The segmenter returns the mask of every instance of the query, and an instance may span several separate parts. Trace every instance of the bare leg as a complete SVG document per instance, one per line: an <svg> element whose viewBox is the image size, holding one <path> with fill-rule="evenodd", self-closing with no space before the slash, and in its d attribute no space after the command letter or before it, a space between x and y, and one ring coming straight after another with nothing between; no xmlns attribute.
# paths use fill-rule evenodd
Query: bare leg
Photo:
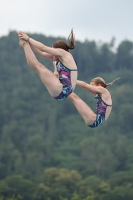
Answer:
<svg viewBox="0 0 133 200"><path fill-rule="evenodd" d="M80 98L74 93L71 93L68 97L68 98L74 105L78 111L79 113L83 118L86 124L88 125L92 124L95 120L96 119L96 115L88 105Z"/></svg>
<svg viewBox="0 0 133 200"><path fill-rule="evenodd" d="M54 74L38 61L33 52L30 46L26 41L22 40L21 39L19 44L21 48L22 47L23 47L27 61L28 65L38 74L42 82L45 86L51 95L52 96L57 96L61 93L62 89L62 85L59 80Z"/></svg>

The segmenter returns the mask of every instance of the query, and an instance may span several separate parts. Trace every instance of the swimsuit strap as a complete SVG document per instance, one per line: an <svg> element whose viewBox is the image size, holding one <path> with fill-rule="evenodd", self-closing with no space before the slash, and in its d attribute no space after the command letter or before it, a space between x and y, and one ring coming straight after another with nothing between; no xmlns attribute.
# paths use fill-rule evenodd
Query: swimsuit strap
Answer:
<svg viewBox="0 0 133 200"><path fill-rule="evenodd" d="M70 69L70 71L77 71L77 69ZM74 60L76 64L77 67L77 62L75 60L74 58Z"/></svg>
<svg viewBox="0 0 133 200"><path fill-rule="evenodd" d="M107 106L111 106L113 105L109 105L103 101L103 100L99 94L96 94L95 97L98 101L99 98L100 101L100 98L102 102Z"/></svg>
<svg viewBox="0 0 133 200"><path fill-rule="evenodd" d="M58 58L57 63L58 64L59 63L63 66L70 71L77 71L77 69L71 69L65 66L64 65Z"/></svg>
<svg viewBox="0 0 133 200"><path fill-rule="evenodd" d="M77 71L77 69L68 69L71 71Z"/></svg>

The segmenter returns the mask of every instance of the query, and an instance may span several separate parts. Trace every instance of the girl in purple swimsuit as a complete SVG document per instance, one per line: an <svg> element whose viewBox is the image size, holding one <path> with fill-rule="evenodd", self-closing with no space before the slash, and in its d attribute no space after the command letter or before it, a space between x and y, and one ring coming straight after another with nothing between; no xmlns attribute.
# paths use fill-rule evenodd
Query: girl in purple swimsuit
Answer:
<svg viewBox="0 0 133 200"><path fill-rule="evenodd" d="M80 98L74 93L72 93L68 96L69 100L73 103L80 114L83 118L85 122L89 127L93 128L97 127L107 120L111 112L112 108L112 100L110 92L106 89L108 87L106 86L111 86L114 82L115 81L119 79L120 77L115 79L115 80L110 83L106 84L106 83L101 77L97 77L93 79L92 79L90 83L91 84L88 84L82 81L77 80L77 85L83 89L94 94L97 101L96 110L94 113L91 108Z"/></svg>
<svg viewBox="0 0 133 200"><path fill-rule="evenodd" d="M25 33L21 31L18 32L18 36L20 40L20 46L23 47L27 61L27 62L32 69L38 74L43 84L44 84L51 96L58 100L62 100L68 97L73 91L76 85L77 77L77 66L75 62L73 57L69 51L75 48L75 40L73 32L73 30L72 29L68 39L69 44L68 45L65 41L61 40L55 42L52 47L49 47L31 38ZM33 52L32 49L38 54L43 57L53 60L56 66L56 71L58 72L58 76L57 77L55 72L53 73L38 61Z"/></svg>

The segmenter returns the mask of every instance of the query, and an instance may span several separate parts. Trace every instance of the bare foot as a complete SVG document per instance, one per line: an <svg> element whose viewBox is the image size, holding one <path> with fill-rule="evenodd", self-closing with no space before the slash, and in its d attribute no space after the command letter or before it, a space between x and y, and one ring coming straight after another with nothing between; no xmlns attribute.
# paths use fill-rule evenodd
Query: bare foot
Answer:
<svg viewBox="0 0 133 200"><path fill-rule="evenodd" d="M25 40L21 39L20 38L19 45L21 47L25 46L23 45L27 43Z"/></svg>

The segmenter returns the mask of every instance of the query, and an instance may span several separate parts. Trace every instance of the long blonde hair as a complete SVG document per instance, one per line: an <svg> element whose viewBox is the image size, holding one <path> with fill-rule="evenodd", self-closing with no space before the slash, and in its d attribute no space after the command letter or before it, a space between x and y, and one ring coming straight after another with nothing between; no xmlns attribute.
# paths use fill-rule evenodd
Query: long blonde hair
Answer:
<svg viewBox="0 0 133 200"><path fill-rule="evenodd" d="M122 77L119 77L115 79L111 82L110 83L106 83L104 79L100 77L95 77L97 78L94 78L90 81L93 82L97 85L99 84L103 87L105 88L112 85L115 81L120 79Z"/></svg>
<svg viewBox="0 0 133 200"><path fill-rule="evenodd" d="M65 50L69 52L69 48L71 50L75 48L75 37L73 31L73 30L72 28L70 35L68 37L68 43L70 44L67 44L64 40L60 40L56 41L53 45L53 48L60 48Z"/></svg>

